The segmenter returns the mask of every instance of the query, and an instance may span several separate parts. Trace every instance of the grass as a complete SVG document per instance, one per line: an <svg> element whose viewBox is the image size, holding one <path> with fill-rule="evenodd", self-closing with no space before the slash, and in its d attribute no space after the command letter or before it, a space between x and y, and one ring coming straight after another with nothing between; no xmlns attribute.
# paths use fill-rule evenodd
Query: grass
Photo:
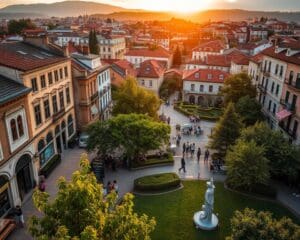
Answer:
<svg viewBox="0 0 300 240"><path fill-rule="evenodd" d="M272 212L274 217L279 218L285 216L292 218L298 225L300 222L293 214L279 204L272 202L259 200L229 191L223 187L223 183L215 183L216 187L215 192L215 203L214 212L218 214L219 216L220 225L218 229L211 232L196 230L192 220L194 212L199 211L204 200L204 195L206 188L206 183L203 181L183 181L184 188L182 189L168 194L152 196L136 196L134 201L135 203L135 209L139 214L143 213L156 218L157 224L155 230L152 234L152 239L155 240L167 239L178 240L224 240L230 233L230 220L235 210L241 210L247 207L259 210L269 211Z"/></svg>
<svg viewBox="0 0 300 240"><path fill-rule="evenodd" d="M161 174L156 174L143 177L139 178L134 181L134 185L135 189L143 191L163 190L169 189L180 186L180 180L177 174L173 173L163 173Z"/></svg>
<svg viewBox="0 0 300 240"><path fill-rule="evenodd" d="M219 108L210 107L208 108L204 108L198 105L194 105L181 103L177 103L174 109L182 113L187 116L189 116L191 115L200 117L200 119L213 121L217 121L223 113L223 110Z"/></svg>

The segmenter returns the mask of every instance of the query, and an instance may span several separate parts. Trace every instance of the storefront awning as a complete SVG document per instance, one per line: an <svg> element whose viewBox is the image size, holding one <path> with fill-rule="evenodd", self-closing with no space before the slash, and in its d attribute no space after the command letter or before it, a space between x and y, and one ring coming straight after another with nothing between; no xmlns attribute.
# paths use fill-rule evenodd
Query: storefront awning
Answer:
<svg viewBox="0 0 300 240"><path fill-rule="evenodd" d="M286 109L281 110L280 112L276 113L276 116L279 121L281 121L290 116L292 113Z"/></svg>
<svg viewBox="0 0 300 240"><path fill-rule="evenodd" d="M100 112L99 111L96 105L94 105L91 107L91 111L92 115L96 115Z"/></svg>

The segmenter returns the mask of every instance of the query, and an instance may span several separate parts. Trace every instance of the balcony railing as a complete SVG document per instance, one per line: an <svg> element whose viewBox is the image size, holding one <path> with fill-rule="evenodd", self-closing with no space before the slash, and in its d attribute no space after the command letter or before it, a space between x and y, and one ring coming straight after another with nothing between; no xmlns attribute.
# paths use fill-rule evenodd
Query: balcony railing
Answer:
<svg viewBox="0 0 300 240"><path fill-rule="evenodd" d="M52 117L53 121L54 122L55 122L62 117L65 113L65 108L61 108L58 112L54 113Z"/></svg>
<svg viewBox="0 0 300 240"><path fill-rule="evenodd" d="M299 79L295 81L291 81L289 80L291 79L287 78L286 77L285 82L289 88L293 90L298 91L300 92L300 79Z"/></svg>
<svg viewBox="0 0 300 240"><path fill-rule="evenodd" d="M263 84L258 84L258 88L262 93L266 93L267 91L267 87L262 85Z"/></svg>
<svg viewBox="0 0 300 240"><path fill-rule="evenodd" d="M92 102L97 99L99 98L99 92L98 91L90 97L90 101Z"/></svg>
<svg viewBox="0 0 300 240"><path fill-rule="evenodd" d="M280 103L284 108L293 113L295 112L295 105L292 104L288 102L283 99L280 99Z"/></svg>

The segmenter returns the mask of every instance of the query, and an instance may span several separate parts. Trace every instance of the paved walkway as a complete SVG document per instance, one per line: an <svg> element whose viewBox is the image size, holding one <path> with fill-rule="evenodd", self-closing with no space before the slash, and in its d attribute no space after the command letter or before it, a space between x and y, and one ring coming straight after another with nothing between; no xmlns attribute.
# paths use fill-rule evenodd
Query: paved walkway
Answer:
<svg viewBox="0 0 300 240"><path fill-rule="evenodd" d="M178 173L178 169L180 166L180 160L182 156L182 146L183 142L195 143L197 148L201 146L202 154L206 147L208 140L208 136L211 132L211 130L214 126L214 123L205 121L201 121L200 125L204 132L200 137L193 136L183 136L180 147L176 151L174 165L168 166L154 167L140 170L130 171L123 169L119 169L115 172L110 171L106 171L106 176L104 180L104 185L109 181L117 180L119 185L120 195L122 195L133 190L133 180L139 177L151 174L169 172L177 172L182 179L208 179L213 175L215 180L221 181L225 180L225 175L213 174L209 170L208 164L203 162L203 155L201 157L200 164L197 163L195 155L194 158L185 155L187 173ZM47 186L46 190L53 198L57 191L56 182L59 177L62 176L69 180L73 172L79 168L79 164L80 156L85 150L76 148L65 151L63 155L63 162L57 167L46 181ZM170 124L172 128L171 138L176 135L175 125L178 124L188 123L189 119L183 115L175 111L172 106L162 106L160 111L171 118L171 122ZM285 202L295 211L300 215L300 199L293 196L287 187L280 186L278 187L279 193L279 200ZM25 229L19 229L12 234L9 238L9 240L30 240L32 239ZM34 208L31 198L23 206L24 215L26 221L29 216L38 214L37 210ZM176 140L171 140L173 144Z"/></svg>

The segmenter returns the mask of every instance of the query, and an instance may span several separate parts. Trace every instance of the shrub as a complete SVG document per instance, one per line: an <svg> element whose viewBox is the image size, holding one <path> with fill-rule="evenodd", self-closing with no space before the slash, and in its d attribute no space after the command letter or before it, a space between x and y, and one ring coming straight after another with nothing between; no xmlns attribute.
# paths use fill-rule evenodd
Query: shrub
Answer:
<svg viewBox="0 0 300 240"><path fill-rule="evenodd" d="M132 163L132 167L135 168L148 166L152 166L161 164L174 163L174 159L172 154L170 153L165 153L160 156L156 155L148 155L145 161L135 161Z"/></svg>
<svg viewBox="0 0 300 240"><path fill-rule="evenodd" d="M134 184L134 188L135 190L144 191L156 191L169 189L174 188L179 186L181 182L177 174L173 173L162 173L164 174L159 174L151 175L135 179Z"/></svg>

